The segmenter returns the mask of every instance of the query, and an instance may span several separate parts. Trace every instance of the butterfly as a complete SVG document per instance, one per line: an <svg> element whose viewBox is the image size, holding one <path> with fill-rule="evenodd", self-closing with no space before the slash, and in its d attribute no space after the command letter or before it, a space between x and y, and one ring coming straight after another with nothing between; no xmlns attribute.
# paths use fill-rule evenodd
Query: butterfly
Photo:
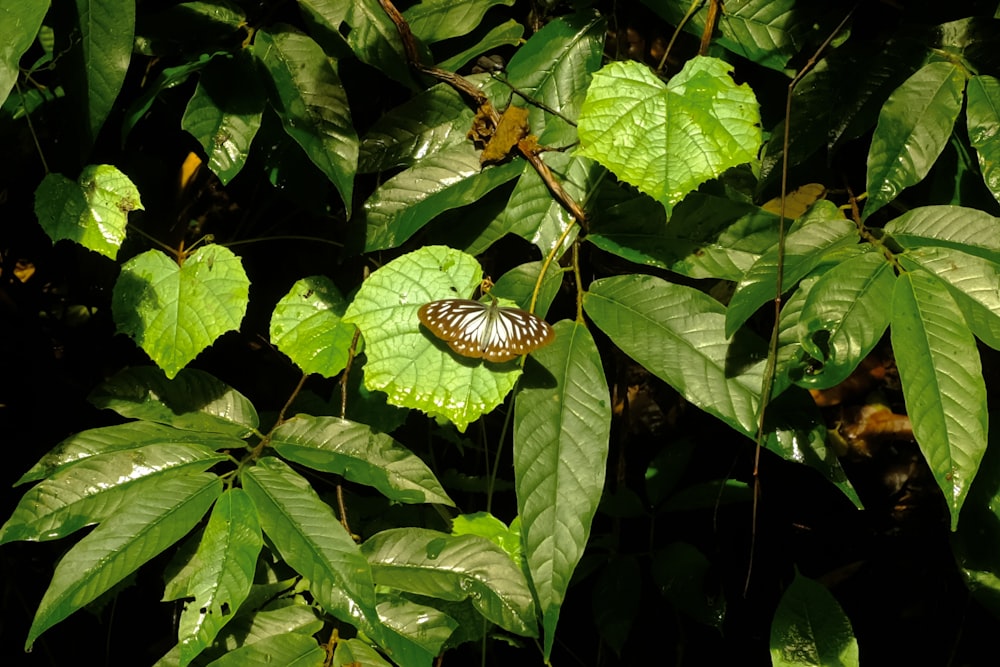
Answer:
<svg viewBox="0 0 1000 667"><path fill-rule="evenodd" d="M464 299L448 299L429 302L420 307L418 314L421 323L437 337L447 343L451 349L462 356L484 359L491 362L504 362L533 351L551 342L555 335L551 326L544 320L526 311L517 308L501 307L495 298L490 304Z"/></svg>

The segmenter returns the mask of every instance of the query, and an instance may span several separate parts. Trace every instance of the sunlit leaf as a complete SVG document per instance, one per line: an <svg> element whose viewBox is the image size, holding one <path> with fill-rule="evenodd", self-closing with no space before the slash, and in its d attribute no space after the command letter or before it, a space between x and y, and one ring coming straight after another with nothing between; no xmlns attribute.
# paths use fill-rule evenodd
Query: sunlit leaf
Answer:
<svg viewBox="0 0 1000 667"><path fill-rule="evenodd" d="M270 337L273 344L292 359L305 373L316 373L329 378L343 370L347 363L356 328L340 321L348 304L337 288L327 277L313 276L297 281L275 307L270 324Z"/></svg>
<svg viewBox="0 0 1000 667"><path fill-rule="evenodd" d="M771 625L770 648L772 663L775 667L815 667L830 666L855 667L859 666L858 645L849 620L834 597L819 583L797 574L782 597Z"/></svg>

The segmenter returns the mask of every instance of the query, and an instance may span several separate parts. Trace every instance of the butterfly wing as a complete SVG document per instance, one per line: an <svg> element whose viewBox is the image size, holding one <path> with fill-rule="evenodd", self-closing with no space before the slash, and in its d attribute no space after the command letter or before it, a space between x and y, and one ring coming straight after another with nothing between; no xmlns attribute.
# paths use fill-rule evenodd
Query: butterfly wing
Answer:
<svg viewBox="0 0 1000 667"><path fill-rule="evenodd" d="M497 303L485 304L477 301L460 299L448 299L427 303L418 310L418 316L423 325L437 337L447 342L451 349L463 356L501 363L530 352L550 342L555 337L551 326L541 318L520 309L499 307Z"/></svg>
<svg viewBox="0 0 1000 667"><path fill-rule="evenodd" d="M500 307L495 314L493 324L489 332L489 337L484 343L482 356L489 361L503 362L531 352L551 342L554 337L554 331L546 321L524 310Z"/></svg>

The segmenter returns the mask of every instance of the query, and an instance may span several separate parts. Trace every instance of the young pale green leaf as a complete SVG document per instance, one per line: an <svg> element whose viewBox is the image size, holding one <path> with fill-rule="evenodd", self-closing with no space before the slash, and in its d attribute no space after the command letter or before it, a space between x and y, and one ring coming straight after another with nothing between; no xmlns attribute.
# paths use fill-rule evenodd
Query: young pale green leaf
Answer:
<svg viewBox="0 0 1000 667"><path fill-rule="evenodd" d="M948 504L953 529L957 526L960 510L986 448L987 420L986 388L975 340L946 285L937 278L917 269L897 278L892 304L891 338L907 410L913 426L914 436Z"/></svg>
<svg viewBox="0 0 1000 667"><path fill-rule="evenodd" d="M35 212L42 228L53 242L67 239L114 260L125 237L128 213L143 208L138 190L128 177L111 165L89 165L83 169L76 183L58 174L50 173L40 183L35 194Z"/></svg>
<svg viewBox="0 0 1000 667"><path fill-rule="evenodd" d="M26 3L15 0L4 0L0 5L0 34L5 35L6 44L0 55L0 106L6 100L20 73L19 66L20 58L34 42L50 4L49 0Z"/></svg>
<svg viewBox="0 0 1000 667"><path fill-rule="evenodd" d="M523 636L537 636L534 627L534 607L524 574L506 553L486 539L472 535L454 536L423 528L398 528L379 532L360 546L371 565L376 583L399 590L442 599L456 601L470 598L476 609L486 618L507 630Z"/></svg>
<svg viewBox="0 0 1000 667"><path fill-rule="evenodd" d="M199 473L227 458L202 444L154 441L141 446L96 454L66 465L25 493L11 517L0 530L0 544L17 540L46 541L63 537L87 525L103 521L166 478Z"/></svg>
<svg viewBox="0 0 1000 667"><path fill-rule="evenodd" d="M934 62L924 66L892 93L882 109L869 151L867 183L869 198L864 210L865 218L896 198L902 190L923 180L947 143L962 105L963 91L965 84L965 70L957 64L950 62Z"/></svg>
<svg viewBox="0 0 1000 667"><path fill-rule="evenodd" d="M345 315L345 320L357 325L365 337L366 345L365 385L368 389L386 392L390 403L401 407L421 409L430 415L447 418L462 432L473 421L496 407L513 387L521 371L516 363L495 364L459 356L422 327L416 314L420 306L430 301L447 298L469 298L482 279L481 268L473 257L443 246L429 246L398 258L375 272L362 285Z"/></svg>
<svg viewBox="0 0 1000 667"><path fill-rule="evenodd" d="M728 168L745 163L755 163L762 140L758 103L747 84L736 86L730 75L732 66L720 60L695 56L665 85L645 66L631 61L611 63L596 73L581 111L579 122L580 154L593 158L615 173L620 179L634 185L663 204L669 217L673 207L700 184L719 175Z"/></svg>
<svg viewBox="0 0 1000 667"><path fill-rule="evenodd" d="M584 308L592 320L624 352L648 370L672 386L694 405L719 418L740 432L749 436L756 432L762 367L759 361L764 355L764 341L749 338L731 340L724 334L725 308L714 299L690 287L669 283L653 276L623 275L594 281L584 297ZM734 368L731 361L736 359L752 361L755 365L745 368Z"/></svg>
<svg viewBox="0 0 1000 667"><path fill-rule="evenodd" d="M436 216L447 210L473 203L495 188L518 176L522 171L524 162L519 158L499 165L483 168L480 163L480 152L468 141L430 155L384 183L364 203L366 230L365 252L398 247Z"/></svg>
<svg viewBox="0 0 1000 667"><path fill-rule="evenodd" d="M331 507L322 501L306 480L281 461L272 457L264 457L243 476L244 488L256 506L264 532L287 564L301 574L309 583L309 590L323 608L332 615L355 626L377 640L383 639L375 607L375 593L370 566L350 536L334 515Z"/></svg>
<svg viewBox="0 0 1000 667"><path fill-rule="evenodd" d="M416 603L397 595L380 596L377 611L386 631L396 635L400 644L408 645L408 650L394 655L395 662L399 665L431 665L434 658L442 653L442 648L458 625L457 621L436 608Z"/></svg>
<svg viewBox="0 0 1000 667"><path fill-rule="evenodd" d="M1000 81L995 76L977 75L970 78L967 89L967 104L966 117L970 143L976 150L981 173L987 187L996 199L1000 202L1000 135L996 132L1000 124Z"/></svg>
<svg viewBox="0 0 1000 667"><path fill-rule="evenodd" d="M432 472L421 459L387 435L373 432L368 426L332 417L315 417L301 415L280 425L272 434L270 445L283 457L314 469L339 474L352 482L373 486L392 501L407 503L434 503L455 506Z"/></svg>
<svg viewBox="0 0 1000 667"><path fill-rule="evenodd" d="M978 338L995 349L1000 349L1000 263L992 261L948 247L919 247L905 254L907 265L916 265L936 276L948 285L952 295L963 312L970 327Z"/></svg>
<svg viewBox="0 0 1000 667"><path fill-rule="evenodd" d="M358 161L358 138L353 125L346 93L335 68L319 45L307 36L292 32L272 33L260 29L255 36L254 52L269 73L273 84L271 103L281 120L286 133L298 143L312 162L322 171L337 188L349 216L352 209L353 183Z"/></svg>
<svg viewBox="0 0 1000 667"><path fill-rule="evenodd" d="M925 246L946 246L996 262L1000 262L1000 219L982 211L958 206L926 206L910 210L887 224L884 230L906 249Z"/></svg>
<svg viewBox="0 0 1000 667"><path fill-rule="evenodd" d="M168 379L159 368L146 366L123 369L92 391L87 400L100 409L110 409L127 418L144 420L168 425L179 429L201 433L206 440L216 434L231 436L225 447L240 447L233 439L246 437L259 426L259 417L252 403L238 391L202 370L196 369L183 369L172 379Z"/></svg>
<svg viewBox="0 0 1000 667"><path fill-rule="evenodd" d="M250 284L240 260L228 249L219 245L206 245L187 256L181 266L160 251L151 250L136 256L123 265L113 291L112 312L118 331L132 337L171 379L204 349L224 333L238 328L246 312Z"/></svg>
<svg viewBox="0 0 1000 667"><path fill-rule="evenodd" d="M338 641L333 657L332 667L394 667L373 648L359 639L349 639Z"/></svg>
<svg viewBox="0 0 1000 667"><path fill-rule="evenodd" d="M782 597L771 625L770 650L773 667L855 667L859 666L858 645L849 620L834 597L821 584L797 574Z"/></svg>
<svg viewBox="0 0 1000 667"><path fill-rule="evenodd" d="M262 119L264 109L265 93L253 65L243 51L230 58L214 58L201 74L197 88L188 103L180 125L198 141L208 158L208 166L224 185L230 182L242 169Z"/></svg>
<svg viewBox="0 0 1000 667"><path fill-rule="evenodd" d="M892 266L879 252L871 251L850 258L822 274L809 291L798 321L799 340L804 350L814 359L820 362L821 366L799 380L800 385L815 389L829 388L845 380L876 345L889 325L893 289L895 280Z"/></svg>
<svg viewBox="0 0 1000 667"><path fill-rule="evenodd" d="M438 63L439 68L449 71L456 71L475 57L506 46L516 46L521 43L524 30L524 26L512 18L505 22L492 28L478 43Z"/></svg>
<svg viewBox="0 0 1000 667"><path fill-rule="evenodd" d="M290 358L307 374L316 373L329 379L345 368L356 329L353 325L341 321L348 304L337 288L327 277L314 276L298 280L274 308L270 325L270 337L273 344Z"/></svg>
<svg viewBox="0 0 1000 667"><path fill-rule="evenodd" d="M507 79L513 87L560 114L563 119L535 106L529 106L529 127L543 145L560 147L569 145L577 140L576 128L564 120L577 121L594 72L600 67L606 32L605 20L595 13L580 12L574 15L554 19L548 22L517 50L507 66Z"/></svg>
<svg viewBox="0 0 1000 667"><path fill-rule="evenodd" d="M424 159L452 146L468 142L467 135L473 121L473 110L449 84L440 83L413 97L406 102L381 116L363 138L360 145L359 172L364 173L376 172L401 166L412 166Z"/></svg>
<svg viewBox="0 0 1000 667"><path fill-rule="evenodd" d="M547 661L551 652L557 623L569 582L586 546L592 521L603 491L611 424L611 402L599 352L590 334L582 323L563 321L555 324L556 340L532 354L535 364L530 364L515 400L513 450L515 482L524 553L544 626L544 656Z"/></svg>
<svg viewBox="0 0 1000 667"><path fill-rule="evenodd" d="M702 193L693 193L676 207L668 223L662 207L646 195L628 195L619 187L601 188L594 219L587 240L606 251L638 264L667 269L692 278L718 278L738 282L761 255L777 242L778 216L756 206Z"/></svg>
<svg viewBox="0 0 1000 667"><path fill-rule="evenodd" d="M109 0L75 2L71 12L67 3L56 3L63 10L56 19L61 29L56 31L61 40L57 49L61 51L57 63L67 98L76 105L78 113L73 116L83 119L83 153L88 153L107 117L113 108L129 67L133 48L136 8L135 3Z"/></svg>
<svg viewBox="0 0 1000 667"><path fill-rule="evenodd" d="M425 43L430 44L447 39L463 36L477 27L488 9L494 6L501 5L511 6L515 0L425 0L402 12L414 35Z"/></svg>
<svg viewBox="0 0 1000 667"><path fill-rule="evenodd" d="M249 594L254 575L257 558L263 543L256 507L242 489L232 487L217 500L195 554L185 567L190 573L185 597L190 597L179 620L180 665L186 666L214 641L220 630L233 618Z"/></svg>
<svg viewBox="0 0 1000 667"><path fill-rule="evenodd" d="M65 439L44 456L16 482L14 486L48 477L68 466L95 455L142 448L148 445L165 444L185 444L198 445L216 450L246 446L244 441L228 435L180 430L149 422L136 421L83 431Z"/></svg>
<svg viewBox="0 0 1000 667"><path fill-rule="evenodd" d="M315 638L294 632L289 632L281 634L274 635L248 645L242 645L226 653L211 663L211 667L273 667L277 665L292 667L323 667L326 656L325 650L319 646Z"/></svg>
<svg viewBox="0 0 1000 667"><path fill-rule="evenodd" d="M510 527L488 512L479 512L472 514L460 514L452 519L452 535L476 535L486 538L501 548L518 564L522 563L522 555L520 521L518 517L513 520Z"/></svg>
<svg viewBox="0 0 1000 667"><path fill-rule="evenodd" d="M206 473L170 477L151 484L70 549L57 565L51 582L37 610L26 640L25 650L29 650L40 634L110 589L146 562L177 541L199 522L212 503L222 493L222 482L217 476Z"/></svg>
<svg viewBox="0 0 1000 667"><path fill-rule="evenodd" d="M834 219L818 220L790 232L785 238L784 251L784 265L781 292L785 293L797 282L818 265L826 254L838 248L857 243L857 229L851 221L839 217ZM739 282L726 310L725 332L727 336L732 336L740 326L766 302L774 299L777 285L777 268L779 248L774 246L757 260Z"/></svg>
<svg viewBox="0 0 1000 667"><path fill-rule="evenodd" d="M516 234L536 246L543 256L547 255L562 237L562 244L557 257L561 256L572 244L579 231L572 216L558 200L554 198L551 191L532 166L527 164L504 210L495 223L495 232L498 237L506 233ZM577 202L585 202L590 199L606 174L605 169L592 160L556 152L543 154L542 158L558 179L566 192ZM570 225L575 226L564 239L563 234Z"/></svg>

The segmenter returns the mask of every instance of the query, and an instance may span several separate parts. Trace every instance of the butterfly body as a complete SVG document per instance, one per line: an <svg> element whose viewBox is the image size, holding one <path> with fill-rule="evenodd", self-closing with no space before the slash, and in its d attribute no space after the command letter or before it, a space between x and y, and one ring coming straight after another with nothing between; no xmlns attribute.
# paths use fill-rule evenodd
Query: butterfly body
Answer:
<svg viewBox="0 0 1000 667"><path fill-rule="evenodd" d="M458 354L473 358L481 358L493 362L505 362L544 346L554 338L552 327L542 319L526 311L515 308L501 307L495 299L489 304L467 299L447 299L427 303L420 307L418 316L423 325L437 337L443 340Z"/></svg>

